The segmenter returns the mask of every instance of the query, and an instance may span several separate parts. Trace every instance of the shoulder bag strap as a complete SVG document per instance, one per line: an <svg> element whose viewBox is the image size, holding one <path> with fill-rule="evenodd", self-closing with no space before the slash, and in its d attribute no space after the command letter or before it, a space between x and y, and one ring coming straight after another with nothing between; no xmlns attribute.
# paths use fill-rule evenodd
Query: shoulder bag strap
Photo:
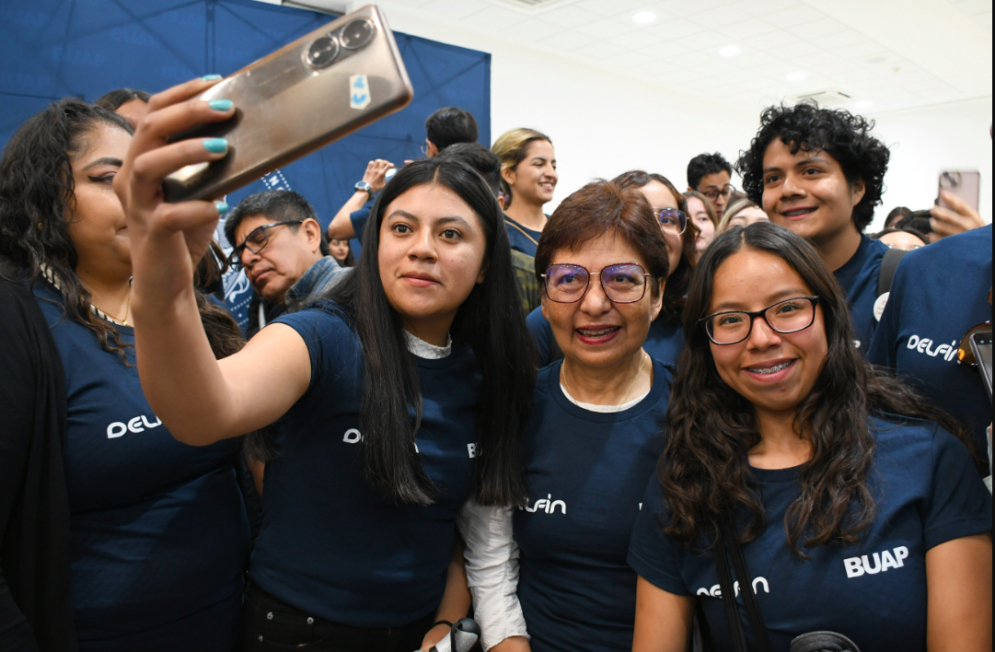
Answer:
<svg viewBox="0 0 995 652"><path fill-rule="evenodd" d="M893 280L900 262L909 252L901 249L889 248L883 258L879 273L877 292L878 297L890 291Z"/></svg>
<svg viewBox="0 0 995 652"><path fill-rule="evenodd" d="M736 600L732 573L729 564L723 527L717 537L713 553L720 586L722 601L731 645L734 652L748 652L745 637L739 615L738 606Z"/></svg>
<svg viewBox="0 0 995 652"><path fill-rule="evenodd" d="M535 245L538 246L538 242L527 232L521 227L515 223L505 218L505 223L506 225L514 228L520 232L530 241Z"/></svg>
<svg viewBox="0 0 995 652"><path fill-rule="evenodd" d="M733 565L740 582L740 589L744 599L748 619L757 649L761 652L773 652L773 648L752 584L752 577L749 572L744 554L735 530L729 522L725 528L732 554Z"/></svg>

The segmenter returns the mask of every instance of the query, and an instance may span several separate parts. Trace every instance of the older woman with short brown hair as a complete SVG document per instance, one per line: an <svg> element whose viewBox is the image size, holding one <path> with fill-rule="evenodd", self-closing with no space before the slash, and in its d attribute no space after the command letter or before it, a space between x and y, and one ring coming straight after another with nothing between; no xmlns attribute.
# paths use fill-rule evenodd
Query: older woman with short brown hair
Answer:
<svg viewBox="0 0 995 652"><path fill-rule="evenodd" d="M628 652L632 645L637 577L626 564L626 552L642 494L665 444L659 425L667 409L672 367L651 359L643 347L650 326L661 311L669 265L666 238L654 209L639 190L600 180L574 193L557 208L546 226L536 255L537 271L543 285L542 308L565 358L540 371L531 418L522 442L529 495L526 507L488 513L471 510L462 527L467 541L467 569L486 648L498 651L581 649L594 652Z"/></svg>

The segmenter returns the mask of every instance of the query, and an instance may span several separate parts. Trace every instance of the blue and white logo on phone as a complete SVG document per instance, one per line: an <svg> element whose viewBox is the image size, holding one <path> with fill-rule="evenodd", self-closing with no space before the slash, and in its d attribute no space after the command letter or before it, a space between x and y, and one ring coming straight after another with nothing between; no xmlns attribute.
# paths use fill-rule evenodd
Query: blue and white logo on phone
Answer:
<svg viewBox="0 0 995 652"><path fill-rule="evenodd" d="M368 107L372 100L368 83L368 79L366 75L355 75L350 78L350 105L352 109L362 110Z"/></svg>

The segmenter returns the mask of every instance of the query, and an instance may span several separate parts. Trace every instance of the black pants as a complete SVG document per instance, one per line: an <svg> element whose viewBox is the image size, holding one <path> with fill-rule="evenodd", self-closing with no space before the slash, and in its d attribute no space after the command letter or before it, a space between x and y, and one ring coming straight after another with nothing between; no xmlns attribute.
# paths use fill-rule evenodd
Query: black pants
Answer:
<svg viewBox="0 0 995 652"><path fill-rule="evenodd" d="M359 628L336 624L306 613L275 598L250 581L247 589L241 617L239 637L236 652L279 652L293 650L310 650L324 652L414 652L420 648L425 635L434 623L432 614L414 623L399 628L377 629Z"/></svg>

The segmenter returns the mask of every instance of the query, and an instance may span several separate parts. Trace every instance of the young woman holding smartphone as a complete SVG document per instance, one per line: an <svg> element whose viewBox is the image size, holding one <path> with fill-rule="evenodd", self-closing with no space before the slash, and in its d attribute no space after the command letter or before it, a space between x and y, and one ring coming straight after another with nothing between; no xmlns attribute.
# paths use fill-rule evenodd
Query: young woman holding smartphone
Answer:
<svg viewBox="0 0 995 652"><path fill-rule="evenodd" d="M499 207L481 177L458 163L431 159L403 168L385 189L373 212L378 239L366 244L355 271L326 301L275 321L252 339L243 351L219 363L212 358L192 305L192 261L204 251L223 207L207 201L162 204L158 183L181 166L223 158L225 144L197 139L168 144L168 136L199 124L231 118L233 107L216 108L192 97L210 84L194 80L153 97L115 186L127 211L135 271L133 305L139 370L148 398L179 440L201 446L269 425L278 458L266 466L262 527L250 565L251 583L243 613L240 649L265 651L305 645L310 649L358 652L409 651L439 641L449 628L443 623L465 616L468 605L447 595L447 573L452 559L456 514L471 495L483 504L520 502L525 495L518 449L535 379Z"/></svg>

